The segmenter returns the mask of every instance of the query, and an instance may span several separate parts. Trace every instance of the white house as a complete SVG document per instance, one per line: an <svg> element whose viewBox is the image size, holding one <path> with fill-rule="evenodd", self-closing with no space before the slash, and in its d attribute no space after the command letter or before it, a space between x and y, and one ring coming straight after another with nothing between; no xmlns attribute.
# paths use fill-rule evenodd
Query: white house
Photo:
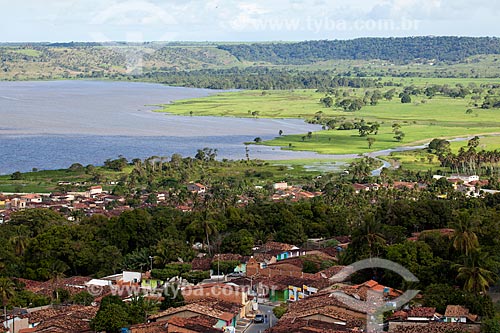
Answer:
<svg viewBox="0 0 500 333"><path fill-rule="evenodd" d="M288 189L288 185L287 182L281 182L273 184L273 189L276 190L286 190Z"/></svg>
<svg viewBox="0 0 500 333"><path fill-rule="evenodd" d="M196 183L192 183L187 185L187 190L193 193L197 193L199 194L206 193L206 186L202 185L204 184Z"/></svg>
<svg viewBox="0 0 500 333"><path fill-rule="evenodd" d="M479 181L479 176L477 175L469 175L457 174L453 174L447 179L458 179L464 182L465 183L469 183L475 181Z"/></svg>
<svg viewBox="0 0 500 333"><path fill-rule="evenodd" d="M90 196L100 194L103 192L102 186L91 186L89 190L89 194Z"/></svg>

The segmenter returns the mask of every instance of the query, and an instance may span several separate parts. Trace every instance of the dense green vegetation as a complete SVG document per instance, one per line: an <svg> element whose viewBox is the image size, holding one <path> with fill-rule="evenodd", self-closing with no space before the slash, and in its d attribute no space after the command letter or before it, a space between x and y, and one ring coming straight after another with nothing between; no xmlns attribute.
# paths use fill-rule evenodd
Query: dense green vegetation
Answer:
<svg viewBox="0 0 500 333"><path fill-rule="evenodd" d="M395 62L406 62L418 59L424 61L428 60L435 61L455 61L462 60L467 57L479 54L500 54L500 38L446 37L407 37L405 38L361 38L352 40L312 41L293 43L241 44L222 45L218 48L228 51L240 60L255 61L262 61L279 64L299 64L310 63L323 60L340 59L380 59Z"/></svg>
<svg viewBox="0 0 500 333"><path fill-rule="evenodd" d="M299 89L323 89L326 87L382 87L385 84L374 79L352 77L338 77L334 71L323 70L307 71L284 69L272 69L265 67L250 67L242 68L234 67L227 69L216 69L192 71L168 71L160 73L151 73L145 74L142 78L170 85L177 85L191 87L197 87L215 89L249 89L276 90ZM384 83L390 85L391 82Z"/></svg>
<svg viewBox="0 0 500 333"><path fill-rule="evenodd" d="M186 195L185 185L189 182L220 183L238 184L245 187L256 185L269 187L272 182L287 181L300 183L314 178L322 173L326 169L338 169L337 164L342 165L345 161L311 160L304 160L267 162L253 159L250 153L246 161L211 160L207 165L207 154L211 154L212 158L216 158L216 152L209 149L200 149L200 154L194 158L189 157L185 158L177 154L168 157L162 156L156 156L145 160L135 159L128 161L117 171L116 166L124 163L121 158L105 161L103 167L85 166L75 163L67 169L55 170L45 170L22 173L16 172L10 175L0 176L0 192L15 193L23 193L38 192L42 193L76 191L86 191L92 185L103 185L104 189L119 195L133 193L135 187L152 191L175 189L182 191ZM121 184L116 186L108 184L112 182Z"/></svg>
<svg viewBox="0 0 500 333"><path fill-rule="evenodd" d="M170 269L182 274L190 267L168 265L180 256L185 262L193 258L193 252L185 242L210 242L215 252L219 252L217 238L223 242L244 229L251 243L256 244L270 239L297 244L303 244L308 237L326 237L348 235L352 236L352 245L341 256L341 263L346 264L371 256L380 256L400 263L409 268L420 280L418 287L423 289L433 284L459 285L469 294L479 294L498 279L493 275L499 270L500 236L498 229L499 196L489 196L484 199L468 199L457 193L446 199L436 199L435 194L449 189L438 181L429 191L381 190L354 195L352 187L335 181L317 180L326 195L309 201L293 202L273 202L263 199L242 207L226 204L224 198L203 203L193 212L186 213L170 208L137 209L112 218L97 216L82 219L79 223L69 222L57 214L47 210L29 210L14 214L10 223L0 226L0 242L11 245L0 248L3 276L22 277L44 280L64 275L89 275L102 276L130 267L132 258L144 268L149 266L149 255L155 256L154 274L170 276ZM413 232L450 227L456 231L451 236L437 232L423 232L415 243L406 240ZM380 272L381 283L402 288L397 277ZM491 306L477 305L475 309L479 314L491 315ZM485 279L479 280L470 272L470 267L480 267ZM233 252L245 253L245 248L233 247ZM473 302L468 298L464 298L460 304ZM226 266L221 262L221 271Z"/></svg>

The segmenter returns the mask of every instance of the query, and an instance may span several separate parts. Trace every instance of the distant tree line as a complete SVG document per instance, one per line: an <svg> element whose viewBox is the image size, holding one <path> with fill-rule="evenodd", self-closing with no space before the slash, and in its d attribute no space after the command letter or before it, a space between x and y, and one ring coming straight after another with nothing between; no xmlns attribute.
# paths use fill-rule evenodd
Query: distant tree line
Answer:
<svg viewBox="0 0 500 333"><path fill-rule="evenodd" d="M365 60L378 59L401 63L419 60L431 60L456 62L471 56L481 54L500 54L500 38L484 37L480 38L466 37L428 37L382 38L362 38L351 40L332 40L310 41L295 43L267 43L222 45L218 47L229 52L241 61L266 62L277 64L291 64L296 65L313 63L319 61L341 59L356 60L360 59Z"/></svg>
<svg viewBox="0 0 500 333"><path fill-rule="evenodd" d="M391 82L383 82L377 79L353 77L343 77L332 71L319 70L317 71L303 71L287 69L273 69L265 67L255 67L239 68L235 67L227 69L208 69L189 71L181 71L173 70L160 72L146 73L142 76L137 78L145 79L169 85L215 89L246 89L263 90L316 89L325 90L329 88L344 87L358 88L381 87L395 84Z"/></svg>

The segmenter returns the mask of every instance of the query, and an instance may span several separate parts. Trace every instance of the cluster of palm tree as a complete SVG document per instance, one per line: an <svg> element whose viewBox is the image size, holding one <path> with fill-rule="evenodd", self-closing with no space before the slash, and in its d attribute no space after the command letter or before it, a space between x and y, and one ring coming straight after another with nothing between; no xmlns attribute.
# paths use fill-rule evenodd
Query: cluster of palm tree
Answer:
<svg viewBox="0 0 500 333"><path fill-rule="evenodd" d="M458 154L448 154L439 156L441 166L448 167L453 171L459 173L475 174L479 175L483 174L500 177L500 151L495 150L493 151L476 151L476 148L479 144L479 138L475 137L469 141L468 149L463 148L465 147L460 148Z"/></svg>

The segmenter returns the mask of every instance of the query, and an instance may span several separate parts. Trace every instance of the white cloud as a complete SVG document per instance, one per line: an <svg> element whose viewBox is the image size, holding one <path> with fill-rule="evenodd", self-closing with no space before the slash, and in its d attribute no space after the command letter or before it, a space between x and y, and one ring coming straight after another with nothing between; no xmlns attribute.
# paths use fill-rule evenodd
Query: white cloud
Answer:
<svg viewBox="0 0 500 333"><path fill-rule="evenodd" d="M112 39L122 39L130 32L140 33L148 40L160 38L165 31L176 32L178 39L205 40L231 40L248 39L259 40L280 39L285 40L331 38L349 38L375 34L385 36L408 34L500 35L500 26L496 23L500 10L500 3L489 0L478 0L473 2L469 0L352 0L348 2L344 0L206 0L23 0L15 2L10 0L0 0L1 7L6 14L0 21L3 40L90 40L89 32L98 28L101 33ZM420 28L415 31L334 31L327 29L312 31L303 23L308 19L341 21L399 19L403 17L422 21ZM273 23L276 29L264 30L268 23Z"/></svg>

